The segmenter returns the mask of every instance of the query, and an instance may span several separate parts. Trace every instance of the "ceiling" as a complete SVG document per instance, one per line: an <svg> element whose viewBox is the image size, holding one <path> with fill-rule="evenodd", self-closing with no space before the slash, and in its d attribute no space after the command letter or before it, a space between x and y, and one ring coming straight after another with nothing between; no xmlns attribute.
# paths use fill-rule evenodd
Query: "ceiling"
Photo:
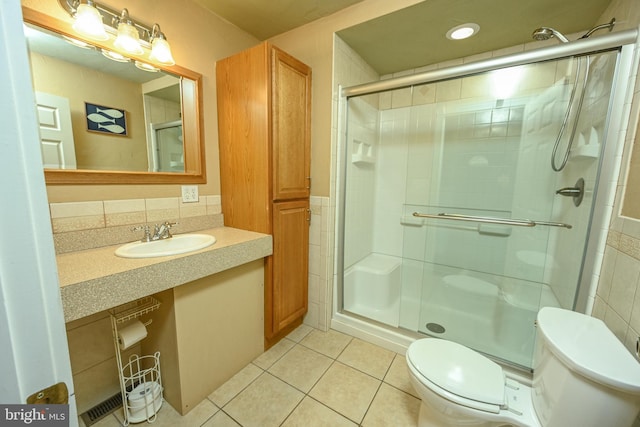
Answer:
<svg viewBox="0 0 640 427"><path fill-rule="evenodd" d="M511 46L530 41L533 30L541 26L549 26L565 34L580 32L600 23L596 21L612 0L426 0L415 5L338 32L339 36L357 52L381 75ZM363 0L194 0L198 3L259 39L264 40L345 8ZM474 22L480 25L480 31L472 38L460 41L450 41L444 35L449 28L468 22Z"/></svg>
<svg viewBox="0 0 640 427"><path fill-rule="evenodd" d="M334 13L347 7L362 1L363 0L193 0L198 4L220 16L260 40L264 40Z"/></svg>

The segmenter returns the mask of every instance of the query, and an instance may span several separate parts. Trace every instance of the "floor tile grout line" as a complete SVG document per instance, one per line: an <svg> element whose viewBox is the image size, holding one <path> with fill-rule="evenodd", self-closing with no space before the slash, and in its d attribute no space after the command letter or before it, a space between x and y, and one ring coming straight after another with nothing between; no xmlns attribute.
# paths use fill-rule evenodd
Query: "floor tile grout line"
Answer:
<svg viewBox="0 0 640 427"><path fill-rule="evenodd" d="M328 367L324 370L320 376L313 384L309 389L309 391L305 392L306 391L300 389L295 385L290 383L286 380L285 379L280 377L274 373L269 371L266 371L283 382L299 391L306 395L308 395L311 391L324 376L328 371L332 365L337 361L331 358L331 362Z"/></svg>
<svg viewBox="0 0 640 427"><path fill-rule="evenodd" d="M366 417L366 416L371 408L376 397L379 392L382 385L383 381L379 381L381 382L379 383L375 393L374 393L373 397L369 403L366 410L363 415L361 420L358 424L358 425L362 425Z"/></svg>
<svg viewBox="0 0 640 427"><path fill-rule="evenodd" d="M267 371L256 365L251 362L250 362L248 366L253 364L256 368L260 369L262 372L254 378L247 384L241 388L238 392L233 394L233 395L224 405L220 406L215 402L211 399L208 397L215 392L215 391L208 395L206 399L210 401L217 407L221 410L237 397Z"/></svg>

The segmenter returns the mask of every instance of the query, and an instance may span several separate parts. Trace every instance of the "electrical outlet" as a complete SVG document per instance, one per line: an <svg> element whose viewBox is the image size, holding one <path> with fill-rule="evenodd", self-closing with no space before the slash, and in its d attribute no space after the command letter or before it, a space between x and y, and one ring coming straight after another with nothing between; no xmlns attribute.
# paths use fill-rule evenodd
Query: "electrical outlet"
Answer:
<svg viewBox="0 0 640 427"><path fill-rule="evenodd" d="M182 202L184 203L199 202L198 187L197 185L184 185L181 187L182 193Z"/></svg>

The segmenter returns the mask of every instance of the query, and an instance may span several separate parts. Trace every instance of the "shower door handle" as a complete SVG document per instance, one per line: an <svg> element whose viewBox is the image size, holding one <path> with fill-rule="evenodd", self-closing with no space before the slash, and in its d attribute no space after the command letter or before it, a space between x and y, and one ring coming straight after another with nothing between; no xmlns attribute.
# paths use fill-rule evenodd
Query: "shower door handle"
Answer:
<svg viewBox="0 0 640 427"><path fill-rule="evenodd" d="M474 216L455 214L444 213L432 214L426 214L415 212L411 215L415 217L425 218L442 219L461 221L496 224L526 227L534 227L538 225L550 226L571 229L571 225L563 223L544 221L535 221L527 219L515 219L490 217Z"/></svg>
<svg viewBox="0 0 640 427"><path fill-rule="evenodd" d="M557 194L565 196L572 197L579 195L583 192L579 188L571 187L565 187L567 188L563 188L556 191L556 195Z"/></svg>
<svg viewBox="0 0 640 427"><path fill-rule="evenodd" d="M585 190L584 191L585 183L583 178L579 178L576 183L574 187L565 187L560 189L556 191L556 194L568 197L572 197L576 207L580 205L583 199Z"/></svg>

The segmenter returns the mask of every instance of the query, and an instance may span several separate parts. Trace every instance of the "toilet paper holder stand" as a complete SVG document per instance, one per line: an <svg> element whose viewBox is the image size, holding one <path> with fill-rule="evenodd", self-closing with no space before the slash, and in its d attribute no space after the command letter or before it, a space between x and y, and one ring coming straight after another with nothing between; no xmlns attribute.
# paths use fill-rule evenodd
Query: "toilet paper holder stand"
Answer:
<svg viewBox="0 0 640 427"><path fill-rule="evenodd" d="M140 356L133 353L123 365L122 350L119 344L120 333L119 329L135 320L158 309L161 303L153 297L148 296L109 310L110 315L123 404L124 422L125 426L143 421L152 422L156 419L157 413L163 403L163 390L160 371L159 357L160 353L156 352L152 355ZM140 323L146 327L152 323L152 318ZM129 347L145 338L146 334L137 341L130 343Z"/></svg>

